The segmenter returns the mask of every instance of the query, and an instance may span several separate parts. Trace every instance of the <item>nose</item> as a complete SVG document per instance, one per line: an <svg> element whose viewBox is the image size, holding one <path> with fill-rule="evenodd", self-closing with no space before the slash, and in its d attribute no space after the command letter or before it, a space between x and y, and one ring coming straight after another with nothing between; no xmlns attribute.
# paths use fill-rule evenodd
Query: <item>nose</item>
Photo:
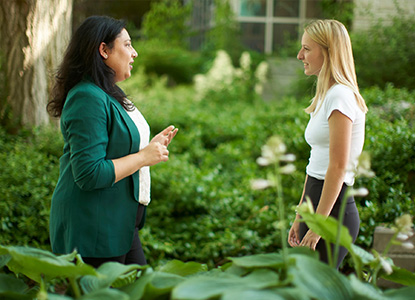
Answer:
<svg viewBox="0 0 415 300"><path fill-rule="evenodd" d="M303 60L304 57L302 49L298 52L297 57L298 60Z"/></svg>
<svg viewBox="0 0 415 300"><path fill-rule="evenodd" d="M135 58L139 55L138 54L134 48L133 47L132 57Z"/></svg>

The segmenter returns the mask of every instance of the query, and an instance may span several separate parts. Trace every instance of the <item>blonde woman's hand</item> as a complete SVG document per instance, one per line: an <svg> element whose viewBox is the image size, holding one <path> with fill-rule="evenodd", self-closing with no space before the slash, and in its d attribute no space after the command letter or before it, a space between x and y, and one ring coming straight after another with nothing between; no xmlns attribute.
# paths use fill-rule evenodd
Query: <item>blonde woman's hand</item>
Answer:
<svg viewBox="0 0 415 300"><path fill-rule="evenodd" d="M317 249L316 248L316 246L321 237L315 233L310 230L308 230L306 234L302 240L299 246L303 246L308 247L313 250Z"/></svg>
<svg viewBox="0 0 415 300"><path fill-rule="evenodd" d="M150 142L150 143L157 142L167 147L168 147L170 143L177 133L178 132L178 128L176 128L172 125L170 125L162 131L155 136L154 137Z"/></svg>
<svg viewBox="0 0 415 300"><path fill-rule="evenodd" d="M289 232L288 238L288 242L291 247L295 247L299 246L300 242L299 235L299 223L296 219L292 225L292 226Z"/></svg>

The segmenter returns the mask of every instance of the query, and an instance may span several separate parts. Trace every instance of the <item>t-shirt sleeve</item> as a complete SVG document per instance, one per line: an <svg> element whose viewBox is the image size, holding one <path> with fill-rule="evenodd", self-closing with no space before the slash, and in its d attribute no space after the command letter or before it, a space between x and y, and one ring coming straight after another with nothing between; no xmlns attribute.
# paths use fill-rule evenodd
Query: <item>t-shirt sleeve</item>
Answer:
<svg viewBox="0 0 415 300"><path fill-rule="evenodd" d="M327 96L325 106L326 119L328 120L334 110L338 110L344 115L348 117L353 123L356 118L356 112L357 104L355 96L352 90L345 86L338 85L333 88Z"/></svg>

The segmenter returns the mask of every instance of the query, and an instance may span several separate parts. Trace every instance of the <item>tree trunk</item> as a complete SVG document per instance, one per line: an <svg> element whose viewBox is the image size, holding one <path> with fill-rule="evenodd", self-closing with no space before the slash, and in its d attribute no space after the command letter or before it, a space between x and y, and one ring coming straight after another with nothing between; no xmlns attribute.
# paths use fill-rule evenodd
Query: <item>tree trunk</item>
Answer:
<svg viewBox="0 0 415 300"><path fill-rule="evenodd" d="M47 113L46 108L50 93L53 76L62 58L71 34L71 28L73 0L9 0L0 2L0 23L2 66L5 78L4 88L6 97L0 98L0 121L8 128L18 129L24 126L35 126L49 123L50 119Z"/></svg>

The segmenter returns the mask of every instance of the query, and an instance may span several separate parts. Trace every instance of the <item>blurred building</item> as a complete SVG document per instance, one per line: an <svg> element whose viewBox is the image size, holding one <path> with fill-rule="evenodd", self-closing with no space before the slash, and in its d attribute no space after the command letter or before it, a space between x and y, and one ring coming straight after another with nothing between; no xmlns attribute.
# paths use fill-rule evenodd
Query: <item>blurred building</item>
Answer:
<svg viewBox="0 0 415 300"><path fill-rule="evenodd" d="M303 0L229 0L237 19L240 24L243 44L253 50L266 53L273 53L280 47L285 45L291 41L301 39L303 25L313 19L324 18L323 5L330 5L330 2L352 3L354 7L352 23L350 27L357 30L364 29L370 25L372 20L379 18L387 18L391 14L398 13L397 6L407 12L415 13L415 0ZM184 2L192 1L193 7L193 18L191 26L199 33L192 41L193 48L198 48L203 42L204 33L213 25L212 18L214 11L214 0L184 0Z"/></svg>

